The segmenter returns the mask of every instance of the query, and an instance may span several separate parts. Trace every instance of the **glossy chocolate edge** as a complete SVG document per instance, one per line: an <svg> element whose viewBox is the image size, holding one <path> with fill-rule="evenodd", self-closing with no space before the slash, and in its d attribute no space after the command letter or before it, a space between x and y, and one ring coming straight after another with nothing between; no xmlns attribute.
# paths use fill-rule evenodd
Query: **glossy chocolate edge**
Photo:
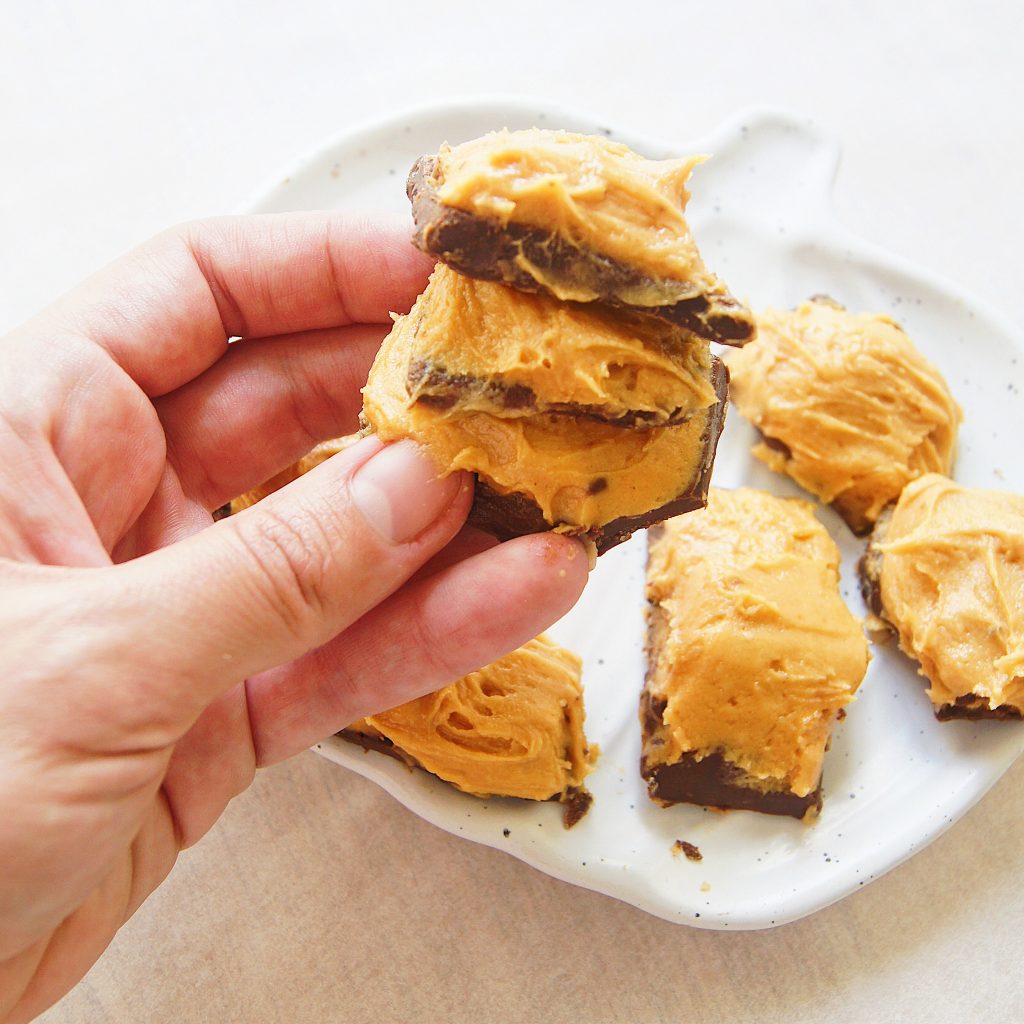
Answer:
<svg viewBox="0 0 1024 1024"><path fill-rule="evenodd" d="M713 358L712 381L718 400L709 413L707 425L701 439L703 457L696 474L679 495L667 503L642 515L620 517L604 525L585 530L549 523L534 500L519 492L500 494L478 478L475 489L474 503L469 515L469 524L504 541L518 536L552 530L589 539L594 543L599 555L622 543L638 530L647 528L669 518L705 507L718 443L723 428L728 402L728 371L721 359Z"/></svg>
<svg viewBox="0 0 1024 1024"><path fill-rule="evenodd" d="M589 285L598 284L602 304L641 313L683 327L698 336L724 345L741 346L753 338L757 329L751 312L729 293L710 296L698 292L669 305L642 307L620 301L615 296L619 291L652 286L659 281L595 251L582 249L555 233L512 223L506 224L447 206L438 201L434 184L435 158L427 156L416 161L408 176L407 189L416 228L413 241L421 250L436 257L465 276L502 283L521 291L552 294L521 266L522 257L539 269L567 279L585 278Z"/></svg>

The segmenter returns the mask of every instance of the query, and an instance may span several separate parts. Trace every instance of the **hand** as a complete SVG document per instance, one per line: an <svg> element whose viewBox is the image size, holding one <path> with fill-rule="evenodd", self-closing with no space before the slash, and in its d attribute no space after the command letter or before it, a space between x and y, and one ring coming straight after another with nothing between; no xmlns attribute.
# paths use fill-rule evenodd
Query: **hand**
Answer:
<svg viewBox="0 0 1024 1024"><path fill-rule="evenodd" d="M586 558L578 543L552 534L489 547L459 534L471 501L471 480L463 473L440 480L417 446L364 440L241 514L213 525L211 510L281 470L320 440L355 430L360 387L394 309L406 310L425 282L430 264L407 243L408 233L316 213L211 221L164 234L130 254L0 343L0 702L0 1020L29 1020L71 987L97 958L120 926L169 872L179 851L200 839L259 766L288 757L354 720L436 688L524 643L572 606L586 580Z"/></svg>

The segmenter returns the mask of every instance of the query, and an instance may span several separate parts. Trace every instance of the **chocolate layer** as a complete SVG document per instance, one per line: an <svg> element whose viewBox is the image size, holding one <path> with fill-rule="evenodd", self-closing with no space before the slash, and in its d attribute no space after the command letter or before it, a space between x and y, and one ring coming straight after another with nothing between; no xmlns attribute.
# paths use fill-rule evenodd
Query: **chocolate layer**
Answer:
<svg viewBox="0 0 1024 1024"><path fill-rule="evenodd" d="M870 611L876 616L895 634L895 629L886 617L882 604L880 583L881 575L882 554L877 545L881 543L891 521L894 506L888 506L880 514L872 531L865 549L858 563L858 573L862 596Z"/></svg>
<svg viewBox="0 0 1024 1024"><path fill-rule="evenodd" d="M999 720L1019 720L1023 717L1020 710L1014 706L1004 704L992 709L986 699L972 694L968 694L957 698L955 703L940 705L935 711L936 718L941 721L994 719Z"/></svg>
<svg viewBox="0 0 1024 1024"><path fill-rule="evenodd" d="M640 704L640 718L642 735L641 776L646 780L649 794L653 800L664 805L688 803L717 808L748 810L803 819L808 811L819 812L822 805L821 784L805 796L800 796L781 785L770 789L771 781L754 778L718 752L699 758L688 752L672 763L661 763L658 748L666 702L652 694L652 687L656 687L657 652L666 644L668 633L668 616L659 606L648 606L647 676Z"/></svg>
<svg viewBox="0 0 1024 1024"><path fill-rule="evenodd" d="M461 402L471 401L511 412L528 414L539 413L582 417L617 426L632 427L670 426L682 423L693 414L692 410L678 409L666 417L654 411L635 410L611 419L597 406L563 402L551 402L539 403L536 394L529 386L521 384L507 384L495 379L488 380L462 373L451 373L442 366L424 359L416 359L411 363L407 379L408 390L412 400L434 408L449 409Z"/></svg>
<svg viewBox="0 0 1024 1024"><path fill-rule="evenodd" d="M642 515L620 517L604 525L588 529L559 526L559 531L593 540L599 555L627 540L635 531L649 527L668 518L705 507L717 445L724 422L728 396L728 370L721 361L715 357L712 369L712 382L719 400L711 411L707 427L702 437L703 456L698 473L673 500ZM527 534L549 531L555 525L546 521L538 505L526 495L518 492L501 495L482 481L477 480L473 503L468 520L469 524L503 540ZM596 480L592 486L600 487L600 482Z"/></svg>
<svg viewBox="0 0 1024 1024"><path fill-rule="evenodd" d="M408 178L407 193L411 201L416 228L414 244L469 277L500 282L523 291L551 293L522 267L522 259L554 279L569 281L597 294L602 303L651 315L684 328L705 339L732 346L746 344L756 333L752 315L739 301L727 294L707 294L697 291L669 305L640 307L618 300L618 293L663 283L600 253L583 249L554 232L546 232L538 228L511 223L504 225L492 219L445 206L437 200L434 184L435 158L423 156L415 163Z"/></svg>

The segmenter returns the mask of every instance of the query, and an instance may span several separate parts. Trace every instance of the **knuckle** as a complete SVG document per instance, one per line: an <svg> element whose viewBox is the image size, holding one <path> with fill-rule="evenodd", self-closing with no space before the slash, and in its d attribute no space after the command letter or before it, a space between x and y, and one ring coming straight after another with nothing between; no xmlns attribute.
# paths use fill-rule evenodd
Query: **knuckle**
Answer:
<svg viewBox="0 0 1024 1024"><path fill-rule="evenodd" d="M243 550L251 574L251 598L305 648L320 642L324 621L329 618L332 606L332 545L316 516L285 516L270 508L264 508L249 517L238 516L235 534Z"/></svg>
<svg viewBox="0 0 1024 1024"><path fill-rule="evenodd" d="M439 628L433 617L427 614L426 610L420 606L404 625L418 654L422 676L431 680L435 688L440 688L455 680L466 672L460 671L453 655L460 650L458 646L452 643L452 636L445 630Z"/></svg>
<svg viewBox="0 0 1024 1024"><path fill-rule="evenodd" d="M322 685L320 697L330 722L327 732L345 727L358 718L368 713L368 709L380 710L379 701L373 698L380 684L379 672L369 668L360 660L354 665L344 656L340 657L328 647L317 651L312 655L311 670Z"/></svg>

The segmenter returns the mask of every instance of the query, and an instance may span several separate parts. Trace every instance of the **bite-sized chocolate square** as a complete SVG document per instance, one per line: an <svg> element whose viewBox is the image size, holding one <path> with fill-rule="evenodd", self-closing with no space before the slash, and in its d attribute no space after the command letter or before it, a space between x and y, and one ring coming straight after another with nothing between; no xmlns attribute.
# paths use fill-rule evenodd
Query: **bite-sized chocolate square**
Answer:
<svg viewBox="0 0 1024 1024"><path fill-rule="evenodd" d="M651 161L606 138L532 129L496 132L418 160L410 173L407 187L416 224L415 244L463 274L558 298L630 309L676 324L705 339L740 346L755 335L752 315L704 265L683 213L689 198L685 182L701 157Z"/></svg>
<svg viewBox="0 0 1024 1024"><path fill-rule="evenodd" d="M695 342L694 371L683 392L696 396L691 412L683 421L654 426L567 412L536 412L522 408L510 409L475 385L451 386L451 402L426 401L409 382L417 379L417 366L434 317L453 326L444 343L453 350L458 348L457 317L446 321L432 288L458 275L441 267L408 316L398 318L377 355L364 390L363 418L367 428L386 441L410 438L425 447L435 459L440 474L459 469L476 474L476 497L469 522L503 539L552 529L593 542L599 554L629 537L635 530L704 505L727 400L728 374L719 360L701 353L704 342ZM602 393L607 404L629 402L630 387L605 382ZM604 363L575 349L584 373L596 372ZM528 333L515 344L540 346L542 340ZM650 389L632 388L637 402L646 402ZM501 287L467 281L468 289ZM556 353L558 337L553 340L552 361L564 358ZM501 366L501 344L492 357Z"/></svg>
<svg viewBox="0 0 1024 1024"><path fill-rule="evenodd" d="M653 800L664 805L681 802L809 818L820 811L822 766L833 727L864 677L869 657L864 631L839 597L839 551L805 500L778 498L765 492L742 488L735 491L711 490L706 511L668 521L648 533L648 617L647 670L641 704L642 772Z"/></svg>
<svg viewBox="0 0 1024 1024"><path fill-rule="evenodd" d="M878 515L912 479L928 471L948 473L953 463L961 411L939 370L921 353L898 323L885 314L851 312L832 299L820 295L790 311L767 310L758 316L758 338L748 347L727 357L733 382L732 398L741 414L756 427L762 439L753 453L773 470L784 473L836 510L857 536L869 532Z"/></svg>
<svg viewBox="0 0 1024 1024"><path fill-rule="evenodd" d="M913 481L879 517L859 566L863 596L873 615L875 628L887 628L897 636L901 649L919 664L919 672L929 680L928 694L938 720L1019 719L1024 715L1024 496L967 488L940 474L928 474Z"/></svg>
<svg viewBox="0 0 1024 1024"><path fill-rule="evenodd" d="M480 797L501 796L540 801L555 800L564 805L563 821L568 829L587 811L592 799L583 783L599 751L586 741L580 658L542 635L495 662L457 680L439 690L352 723L339 735L368 749L381 752L431 773L461 791Z"/></svg>

